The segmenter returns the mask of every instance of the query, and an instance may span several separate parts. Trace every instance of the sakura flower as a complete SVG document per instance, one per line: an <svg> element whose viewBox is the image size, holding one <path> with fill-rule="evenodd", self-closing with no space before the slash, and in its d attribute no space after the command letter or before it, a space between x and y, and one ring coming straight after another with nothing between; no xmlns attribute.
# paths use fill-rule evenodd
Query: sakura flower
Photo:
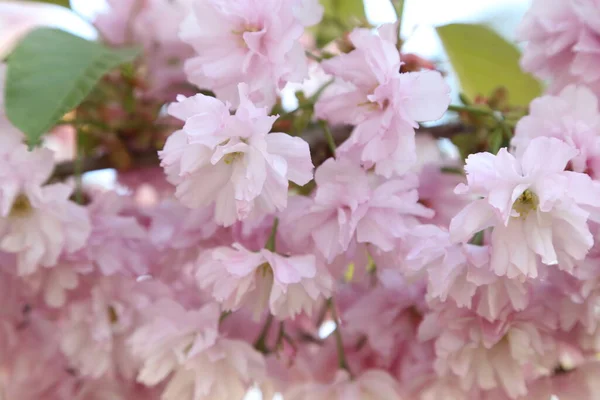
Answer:
<svg viewBox="0 0 600 400"><path fill-rule="evenodd" d="M407 256L407 273L412 274L422 271L427 271L428 281L428 287L427 294L428 298L446 302L448 298L452 299L458 307L470 308L489 320L496 320L505 309L522 310L526 307L528 300L526 287L519 281L497 276L489 267L489 247L466 244L455 244L451 242L449 232L439 227L431 225L423 225L414 229L409 241L411 249Z"/></svg>
<svg viewBox="0 0 600 400"><path fill-rule="evenodd" d="M578 151L562 141L554 138L539 137L532 140L522 154L517 158L503 149L496 155L480 153L468 157L466 167L468 185L458 185L455 192L482 197L468 204L451 222L450 229L453 241L468 241L475 233L494 226L491 238L492 249L490 267L498 275L505 275L510 278L534 278L538 277L537 254L545 265L557 265L566 270L572 270L575 260L582 260L594 242L587 223L590 216L589 210L598 207L598 188L587 175L564 170L568 162L578 155Z"/></svg>
<svg viewBox="0 0 600 400"><path fill-rule="evenodd" d="M52 152L44 149L36 149L30 152L25 145L19 143L2 155L0 155L0 181L2 185L0 192L0 250L16 254L18 272L21 276L32 274L40 267L50 267L55 266L62 252L72 253L83 247L90 233L90 221L85 209L69 200L73 188L65 184L41 185L48 179L53 167Z"/></svg>
<svg viewBox="0 0 600 400"><path fill-rule="evenodd" d="M150 88L149 94L160 99L169 99L174 97L173 86L185 84L186 78L183 68L183 63L193 55L192 47L181 41L178 35L180 25L190 10L190 0L109 0L107 8L95 18L94 23L105 40L114 46L131 45L142 45L144 49L144 56Z"/></svg>
<svg viewBox="0 0 600 400"><path fill-rule="evenodd" d="M310 315L315 305L331 295L333 283L332 278L324 267L319 265L313 255L296 255L285 257L264 249L257 253L250 252L238 243L231 247L218 247L200 256L196 276L198 284L202 289L209 290L215 299L221 303L225 310L236 310L243 304L253 306L257 316L268 305L272 314L281 319L294 317L303 311Z"/></svg>
<svg viewBox="0 0 600 400"><path fill-rule="evenodd" d="M556 96L548 95L536 99L530 104L529 114L518 122L512 144L516 147L518 152L524 151L531 140L540 136L554 137L563 140L580 152L569 162L570 169L576 172L588 173L594 180L600 176L600 112L596 95L590 90L583 86L569 85Z"/></svg>
<svg viewBox="0 0 600 400"><path fill-rule="evenodd" d="M225 2L217 0L200 0L193 3L192 12L183 23L180 35L183 41L191 45L197 54L184 65L190 82L200 87L214 91L219 99L226 100L237 106L237 88L239 83L246 83L249 88L250 97L260 105L269 107L275 104L277 90L283 88L287 82L300 82L308 76L307 60L302 46L299 41L306 27L317 24L322 17L323 8L317 0L269 0L258 2L246 0L234 2Z"/></svg>
<svg viewBox="0 0 600 400"><path fill-rule="evenodd" d="M285 400L343 400L350 399L373 400L402 400L398 384L386 371L378 370L369 370L352 380L345 371L340 371L336 377L335 381L330 384L312 383L312 382L294 387L285 393Z"/></svg>
<svg viewBox="0 0 600 400"><path fill-rule="evenodd" d="M338 56L322 63L323 69L338 79L330 86L316 104L316 116L335 124L348 124L356 126L351 136L337 151L341 154L354 154L368 167L375 166L376 173L388 177L394 174L401 174L411 169L416 162L415 130L419 122L436 120L442 116L450 102L449 87L437 71L425 71L400 74L401 60L395 44L365 29L355 29L349 37L356 49L349 53Z"/></svg>
<svg viewBox="0 0 600 400"><path fill-rule="evenodd" d="M163 299L153 305L148 311L147 323L141 326L130 339L131 350L143 361L143 366L138 376L138 381L150 386L154 386L170 377L162 396L165 400L191 399L195 400L222 399L242 400L253 381L263 379L264 369L264 361L261 355L245 342L226 339L218 336L219 310L216 304L209 304L197 310L187 310L173 300Z"/></svg>
<svg viewBox="0 0 600 400"><path fill-rule="evenodd" d="M502 389L511 400L527 394L526 380L533 375L543 376L551 371L556 361L554 342L549 334L556 326L556 317L542 306L538 305L521 312L512 312L493 322L484 319L467 309L458 309L450 303L445 303L442 309L427 316L421 326L419 334L423 340L435 338L436 359L435 368L441 377L457 377L463 390L468 391L475 388L486 390Z"/></svg>
<svg viewBox="0 0 600 400"><path fill-rule="evenodd" d="M354 162L345 158L328 160L317 169L315 177L317 188L313 203L308 209L305 214L298 218L295 227L295 235L310 238L316 247L328 262L333 262L334 258L358 243L369 243L384 251L391 251L395 246L395 241L406 235L409 230L420 223L418 218L432 218L433 212L418 203L418 179L413 175L387 180L375 175L371 175Z"/></svg>
<svg viewBox="0 0 600 400"><path fill-rule="evenodd" d="M179 102L170 106L169 111L173 116L186 121L184 129L173 134L160 153L162 164L173 183L177 185L176 196L187 206L197 208L215 204L215 219L219 224L230 226L237 220L245 219L253 213L271 213L285 208L287 204L288 179L302 186L312 179L312 164L308 145L304 140L281 133L269 133L276 117L268 116L266 108L257 108L248 98L245 84L240 86L241 104L234 115L230 115L229 105L207 96L199 95L189 98L180 97Z"/></svg>
<svg viewBox="0 0 600 400"><path fill-rule="evenodd" d="M574 78L570 69L576 55L574 48L584 27L583 23L575 11L571 1L556 1L548 2L544 0L535 0L523 20L517 33L519 39L527 42L521 62L522 68L543 79L552 80L552 91L558 91L568 84L573 82Z"/></svg>
<svg viewBox="0 0 600 400"><path fill-rule="evenodd" d="M118 274L134 276L139 276L147 273L148 269L149 242L147 233L134 217L121 215L125 205L123 198L113 192L98 195L88 207L93 228L84 252L85 256L90 262L94 264L103 275L109 275Z"/></svg>

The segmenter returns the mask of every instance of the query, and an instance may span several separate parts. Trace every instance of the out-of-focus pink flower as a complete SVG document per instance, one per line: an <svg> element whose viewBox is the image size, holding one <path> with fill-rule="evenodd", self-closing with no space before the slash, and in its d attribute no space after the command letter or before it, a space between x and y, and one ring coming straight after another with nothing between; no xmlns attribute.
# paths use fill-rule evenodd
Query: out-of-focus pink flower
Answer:
<svg viewBox="0 0 600 400"><path fill-rule="evenodd" d="M596 95L586 87L571 85L564 89L556 96L548 95L536 99L531 103L529 115L523 118L518 122L512 144L516 146L517 152L523 152L531 140L540 136L554 137L564 141L578 150L579 152L569 163L570 169L576 172L588 173L594 180L600 177L600 112Z"/></svg>
<svg viewBox="0 0 600 400"><path fill-rule="evenodd" d="M484 319L468 309L459 309L450 303L444 303L438 311L427 315L420 328L419 336L425 340L435 338L436 359L435 368L440 376L453 376L459 379L461 387L467 391L476 388L486 390L501 389L512 399L527 395L526 381L533 377L545 375L553 370L557 362L554 343L549 333L556 328L556 316L543 306L536 305L518 313L512 312L504 315L498 320L491 322Z"/></svg>
<svg viewBox="0 0 600 400"><path fill-rule="evenodd" d="M178 400L184 398L199 400L220 399L242 400L253 382L264 380L264 358L247 343L218 337L219 309L216 304L209 304L197 310L187 310L173 300L163 299L154 304L147 312L147 323L138 328L129 341L133 352L142 360L143 366L137 378L141 382L152 387L169 378L161 398L168 400Z"/></svg>
<svg viewBox="0 0 600 400"><path fill-rule="evenodd" d="M319 265L313 255L294 255L285 257L266 250L255 253L249 251L239 244L234 244L233 248L225 247L216 248L200 256L196 276L198 284L202 289L208 289L225 310L236 310L243 304L255 309L256 315L260 315L268 305L272 314L281 319L292 318L303 311L310 315L315 305L330 296L333 288L333 280L325 268Z"/></svg>
<svg viewBox="0 0 600 400"><path fill-rule="evenodd" d="M328 160L317 169L315 176L317 188L313 203L304 214L299 215L293 234L297 236L310 238L316 247L330 263L335 257L344 252L354 243L369 243L384 251L389 251L394 248L396 239L404 236L413 227L420 224L418 217L429 218L435 213L418 203L418 179L414 175L388 180L368 173L356 163L346 158Z"/></svg>
<svg viewBox="0 0 600 400"><path fill-rule="evenodd" d="M369 168L374 165L376 173L389 177L394 174L401 174L411 169L416 162L415 130L419 122L440 119L450 102L449 87L438 72L426 71L411 73L400 73L401 62L399 54L393 42L388 41L366 29L357 29L350 34L350 39L356 48L352 52L335 57L322 63L324 70L339 79L330 86L316 104L316 116L335 124L350 124L356 126L351 136L338 150L340 154L355 154Z"/></svg>
<svg viewBox="0 0 600 400"><path fill-rule="evenodd" d="M299 41L306 27L319 23L323 13L323 8L317 0L267 0L258 2L249 0L226 2L215 0L198 0L192 4L192 12L183 23L180 35L183 41L193 46L198 56L187 61L185 67L189 80L197 86L214 91L220 99L228 101L237 106L237 86L242 82L248 84L250 97L258 104L269 107L275 104L277 90L282 89L286 82L301 82L308 74L307 62L303 47Z"/></svg>
<svg viewBox="0 0 600 400"><path fill-rule="evenodd" d="M189 98L182 98L168 109L176 117L186 121L184 128L171 136L160 154L163 166L172 182L177 185L176 196L186 205L193 208L215 205L215 218L218 223L228 226L255 213L263 214L283 210L287 204L288 179L302 186L312 179L312 164L308 145L303 139L280 133L268 133L277 117L268 116L266 108L257 108L247 97L247 86L242 84L240 88L241 103L234 116L230 114L229 105L209 96L199 95Z"/></svg>
<svg viewBox="0 0 600 400"><path fill-rule="evenodd" d="M451 222L450 231L454 240L466 242L476 233L490 227L494 228L491 239L491 268L497 275L506 275L510 278L536 278L538 274L537 261L538 254L542 263L548 265L559 265L561 269L572 270L575 260L582 260L594 242L587 223L590 217L589 208L597 208L600 203L597 186L587 175L564 170L568 162L578 155L578 151L564 142L554 138L540 137L532 140L519 157L509 154L504 147L496 156L489 153L478 153L468 157L466 167L468 185L458 185L455 192L482 197L468 204Z"/></svg>
<svg viewBox="0 0 600 400"><path fill-rule="evenodd" d="M194 54L190 46L181 41L178 35L180 25L190 11L190 0L108 0L109 8L97 16L94 23L105 40L114 46L141 44L144 48L144 54L150 86L150 95L167 100L174 98L177 93L181 93L186 82L186 77L183 68L184 62Z"/></svg>
<svg viewBox="0 0 600 400"><path fill-rule="evenodd" d="M460 174L449 172L443 172L443 164L427 164L421 170L419 174L419 185L418 190L420 203L433 210L436 214L426 222L441 226L448 227L452 218L467 204L467 200L461 196L457 196L454 192L454 188L459 184L464 182L465 178Z"/></svg>
<svg viewBox="0 0 600 400"><path fill-rule="evenodd" d="M396 380L386 372L381 370L368 370L359 376L353 379L344 371L340 371L336 377L335 381L330 384L315 383L311 382L291 388L285 394L285 400L352 400L356 399L375 400L401 400L400 389Z"/></svg>
<svg viewBox="0 0 600 400"><path fill-rule="evenodd" d="M49 177L53 168L53 153L46 149L36 149L30 152L25 145L20 143L13 147L1 149L6 153L0 155L0 182L2 183L0 191L0 249L17 255L17 266L19 275L28 275L33 273L40 267L50 267L55 266L62 252L72 253L83 247L90 233L91 227L86 209L68 200L73 190L69 185L59 183L41 186Z"/></svg>

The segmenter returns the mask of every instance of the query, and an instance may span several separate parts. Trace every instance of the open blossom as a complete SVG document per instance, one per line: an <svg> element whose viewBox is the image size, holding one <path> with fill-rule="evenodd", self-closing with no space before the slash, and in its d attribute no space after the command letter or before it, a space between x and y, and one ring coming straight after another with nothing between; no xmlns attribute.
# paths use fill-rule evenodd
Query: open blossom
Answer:
<svg viewBox="0 0 600 400"><path fill-rule="evenodd" d="M247 83L252 99L261 105L270 106L275 104L277 90L282 88L288 82L300 82L308 76L307 60L302 46L299 41L306 27L317 24L322 17L323 8L317 0L272 0L256 1L246 0L231 2L216 0L196 0L192 6L192 12L183 23L180 36L184 41L192 46L198 55L187 61L185 67L189 80L199 87L214 91L220 99L229 101L237 106L237 88L239 83Z"/></svg>
<svg viewBox="0 0 600 400"><path fill-rule="evenodd" d="M434 215L433 211L419 204L417 191L418 179L413 175L387 180L379 176L370 174L353 161L345 158L328 160L317 169L315 176L317 188L313 204L309 206L305 213L298 217L293 234L310 238L316 247L329 262L357 243L369 243L384 251L393 250L397 239L403 237L413 227L420 224L418 217L429 218Z"/></svg>
<svg viewBox="0 0 600 400"><path fill-rule="evenodd" d="M252 383L264 379L264 358L247 343L228 339L219 336L218 328L220 312L217 304L209 304L197 310L187 310L178 303L168 299L162 299L147 310L147 321L131 337L129 342L133 353L139 357L143 365L137 378L139 382L152 386L168 379L161 399L168 400L190 399L195 400L223 399L242 400Z"/></svg>
<svg viewBox="0 0 600 400"><path fill-rule="evenodd" d="M522 68L551 83L549 90L553 93L557 93L568 85L573 83L588 85L596 94L600 94L600 73L595 66L600 60L600 6L596 0L562 0L549 2L544 0L535 0L522 22L517 34L519 39L528 42L525 48L521 62Z"/></svg>
<svg viewBox="0 0 600 400"><path fill-rule="evenodd" d="M255 253L249 251L239 244L235 244L231 247L218 247L200 256L196 276L199 286L210 291L215 299L221 303L225 310L236 310L242 305L252 305L259 316L268 304L272 314L279 318L292 318L301 312L312 313L313 307L332 294L333 280L323 265L318 265L314 255L294 255L287 257L265 250Z"/></svg>
<svg viewBox="0 0 600 400"><path fill-rule="evenodd" d="M251 215L254 212L269 213L284 209L287 204L288 179L302 186L312 179L312 165L308 144L302 139L282 133L269 133L276 118L268 115L266 109L257 107L247 98L247 86L239 85L241 103L234 115L230 114L229 105L214 98L199 94L190 98L179 97L179 102L170 106L169 111L173 116L186 121L184 128L171 136L160 154L162 164L173 183L177 185L176 196L187 206L197 208L215 204L215 220L222 225L228 226Z"/></svg>
<svg viewBox="0 0 600 400"><path fill-rule="evenodd" d="M476 233L490 227L494 227L491 238L491 268L497 275L506 275L510 278L534 278L538 277L537 254L545 265L557 265L566 270L572 270L575 260L582 260L594 242L588 226L589 210L600 205L597 186L587 175L565 170L567 163L577 155L578 151L564 142L554 138L540 137L532 140L519 157L515 157L504 148L496 155L488 153L480 153L469 156L465 167L468 183L457 186L456 193L482 197L468 204L451 222L450 231L454 241L467 241Z"/></svg>
<svg viewBox="0 0 600 400"><path fill-rule="evenodd" d="M425 71L410 73L400 73L401 61L395 44L365 29L356 29L349 36L356 49L351 52L322 62L323 69L338 79L330 86L316 104L316 115L334 124L350 124L356 126L350 138L339 147L338 153L357 155L368 167L375 166L376 173L389 177L394 173L401 174L411 169L416 162L415 130L418 126L418 122L438 120L450 104L449 87L437 71Z"/></svg>
<svg viewBox="0 0 600 400"><path fill-rule="evenodd" d="M9 149L2 149L7 152L0 155L0 250L16 254L17 258L17 267L19 275L28 275L34 273L38 268L55 266L62 252L72 253L83 247L90 233L91 228L89 218L85 209L69 200L73 189L68 185L59 183L42 186L49 177L53 166L52 152L45 149L36 149L30 152L25 145L20 143Z"/></svg>
<svg viewBox="0 0 600 400"><path fill-rule="evenodd" d="M466 308L458 309L450 303L444 303L439 310L427 315L420 328L419 335L422 340L435 339L435 348L436 354L435 369L440 376L456 377L464 391L468 391L474 388L486 390L501 389L512 399L528 394L526 382L529 378L546 375L552 370L558 361L555 355L555 345L549 333L556 328L556 316L539 304L520 312L505 313L499 320L489 322Z"/></svg>
<svg viewBox="0 0 600 400"><path fill-rule="evenodd" d="M482 316L492 320L497 319L506 308L521 310L527 305L527 291L521 282L496 275L489 267L489 247L461 243L455 244L451 242L449 233L444 229L431 225L423 225L414 229L409 242L411 249L407 256L407 273L412 274L426 270L428 278L427 297L443 302L452 299L458 307L466 307L474 310Z"/></svg>
<svg viewBox="0 0 600 400"><path fill-rule="evenodd" d="M356 399L365 400L402 400L397 381L385 371L379 370L369 370L352 380L345 371L339 371L333 383L329 384L315 383L311 382L293 387L285 393L285 400L352 400Z"/></svg>
<svg viewBox="0 0 600 400"><path fill-rule="evenodd" d="M529 115L521 119L516 126L515 136L512 141L518 152L524 151L531 140L540 136L554 137L562 140L577 149L579 153L570 160L569 166L573 171L587 173L594 179L600 178L600 112L596 95L591 90L584 86L569 85L557 95L546 95L533 100L530 106Z"/></svg>

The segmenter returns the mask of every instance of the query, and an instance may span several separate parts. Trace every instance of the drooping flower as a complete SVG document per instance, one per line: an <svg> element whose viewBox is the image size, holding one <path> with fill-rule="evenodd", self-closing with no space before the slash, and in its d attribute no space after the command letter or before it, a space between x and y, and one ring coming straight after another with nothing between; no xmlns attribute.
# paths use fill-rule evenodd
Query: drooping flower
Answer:
<svg viewBox="0 0 600 400"><path fill-rule="evenodd" d="M317 169L315 176L317 188L313 203L303 214L298 216L293 234L302 237L308 237L329 263L337 256L358 243L369 243L384 251L391 251L395 246L395 241L407 234L412 227L420 224L419 217L430 218L435 213L418 203L418 178L413 175L387 180L379 176L370 174L354 162L345 158L328 160Z"/></svg>
<svg viewBox="0 0 600 400"><path fill-rule="evenodd" d="M357 29L350 34L350 38L356 49L349 53L338 56L322 63L323 69L338 79L330 86L316 104L315 112L317 116L334 124L350 124L356 126L350 138L339 147L338 153L356 155L368 168L375 166L375 172L388 178L392 175L405 173L416 163L415 132L419 122L437 120L442 116L450 102L449 87L437 71L425 71L410 73L400 73L401 61L395 44L365 29Z"/></svg>
<svg viewBox="0 0 600 400"><path fill-rule="evenodd" d="M264 249L256 253L250 252L238 243L231 247L218 247L200 256L196 276L198 284L202 289L208 289L216 300L220 302L225 310L235 310L244 305L254 308L256 315L260 315L268 305L271 313L280 319L291 318L302 312L310 314L315 306L331 295L333 284L332 278L324 267L318 264L314 255L293 255L288 257L282 256Z"/></svg>
<svg viewBox="0 0 600 400"><path fill-rule="evenodd" d="M311 382L293 387L285 393L285 400L348 400L352 399L371 400L401 400L400 389L396 380L385 371L372 369L365 372L355 379L351 379L346 371L339 371L333 383L327 384Z"/></svg>
<svg viewBox="0 0 600 400"><path fill-rule="evenodd" d="M578 151L564 142L554 138L540 137L532 140L520 156L516 157L503 148L498 154L480 153L468 156L466 168L468 183L457 186L456 193L482 197L468 204L451 222L450 229L453 240L466 242L477 232L493 227L491 239L491 268L497 275L505 275L511 278L536 278L538 274L538 254L543 265L557 265L564 270L571 270L574 266L574 261L583 259L594 242L588 226L591 210L599 206L598 188L588 175L565 170L567 163L577 155Z"/></svg>
<svg viewBox="0 0 600 400"><path fill-rule="evenodd" d="M436 360L435 367L438 374L442 377L457 377L463 390L468 391L475 388L484 390L501 389L512 399L527 395L526 381L531 378L547 375L554 367L557 360L554 342L550 334L556 327L556 316L539 303L521 312L509 312L496 321L488 321L467 308L458 308L449 302L441 305L441 308L426 316L420 328L419 335L422 340L435 339Z"/></svg>
<svg viewBox="0 0 600 400"><path fill-rule="evenodd" d="M242 400L253 382L264 380L264 358L246 342L227 339L219 336L218 327L220 313L217 305L213 303L196 310L187 310L178 303L168 299L162 299L147 310L147 322L132 335L129 342L133 353L139 357L143 365L136 380L149 386L153 386L169 379L161 397L166 400L192 399L197 400L221 399Z"/></svg>
<svg viewBox="0 0 600 400"><path fill-rule="evenodd" d="M192 46L198 55L186 62L185 67L189 80L197 86L214 91L220 99L238 105L237 90L238 84L244 83L248 84L250 97L258 104L269 107L275 104L277 90L282 89L286 82L300 82L308 76L307 60L302 46L299 41L305 28L319 22L323 13L323 8L317 0L267 0L258 2L249 0L226 2L218 0L198 0L193 3L192 12L183 23L180 36L184 41Z"/></svg>
<svg viewBox="0 0 600 400"><path fill-rule="evenodd" d="M577 149L579 153L570 161L569 166L575 172L587 173L594 179L600 178L600 112L596 95L586 87L571 85L565 88L556 96L548 95L535 99L530 105L529 114L518 122L512 143L516 148L518 153L524 151L531 140L540 136L554 137L562 140Z"/></svg>
<svg viewBox="0 0 600 400"><path fill-rule="evenodd" d="M62 252L73 253L84 246L91 230L89 218L86 209L68 200L73 190L69 185L60 183L42 186L48 179L53 168L52 152L46 149L36 149L30 152L24 144L19 143L9 149L2 149L7 152L0 155L0 250L16 254L18 273L23 276L34 273L38 268L55 266Z"/></svg>
<svg viewBox="0 0 600 400"><path fill-rule="evenodd" d="M171 136L160 154L162 164L173 183L177 185L176 196L187 206L197 208L215 204L215 220L222 225L228 226L255 213L271 213L285 208L287 204L288 179L302 186L312 179L312 164L308 145L303 139L280 133L268 133L277 117L268 116L266 108L257 108L247 97L247 86L240 85L241 104L233 116L229 113L229 105L200 94L190 98L182 98L168 109L176 117L186 121L185 127Z"/></svg>

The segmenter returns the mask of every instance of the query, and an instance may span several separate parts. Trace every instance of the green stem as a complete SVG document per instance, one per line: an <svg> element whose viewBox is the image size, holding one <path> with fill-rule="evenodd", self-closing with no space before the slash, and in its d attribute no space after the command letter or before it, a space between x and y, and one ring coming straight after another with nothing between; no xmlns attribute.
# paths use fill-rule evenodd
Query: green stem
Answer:
<svg viewBox="0 0 600 400"><path fill-rule="evenodd" d="M266 344L266 338L274 318L272 314L269 314L257 339L254 344L254 347L259 351L267 355L270 351Z"/></svg>
<svg viewBox="0 0 600 400"><path fill-rule="evenodd" d="M338 317L336 308L335 303L333 297L328 300L328 304L330 309L331 315L336 327L334 333L336 344L338 359L338 363L340 368L346 370L352 376L346 357L342 337L339 318Z"/></svg>
<svg viewBox="0 0 600 400"><path fill-rule="evenodd" d="M264 248L270 251L273 252L275 251L276 243L276 235L279 223L279 219L275 218L269 238Z"/></svg>
<svg viewBox="0 0 600 400"><path fill-rule="evenodd" d="M327 143L334 157L336 156L336 144L330 129L326 121L320 121L320 123L324 131L325 136L327 141Z"/></svg>
<svg viewBox="0 0 600 400"><path fill-rule="evenodd" d="M471 106L450 105L448 108L449 111L458 112L466 112L472 114L488 116L493 116L494 114L493 110L480 108L479 107Z"/></svg>
<svg viewBox="0 0 600 400"><path fill-rule="evenodd" d="M405 0L392 0L394 8L396 12L397 20L397 48L399 52L401 48L402 47L401 32L402 23L403 17L404 12Z"/></svg>

